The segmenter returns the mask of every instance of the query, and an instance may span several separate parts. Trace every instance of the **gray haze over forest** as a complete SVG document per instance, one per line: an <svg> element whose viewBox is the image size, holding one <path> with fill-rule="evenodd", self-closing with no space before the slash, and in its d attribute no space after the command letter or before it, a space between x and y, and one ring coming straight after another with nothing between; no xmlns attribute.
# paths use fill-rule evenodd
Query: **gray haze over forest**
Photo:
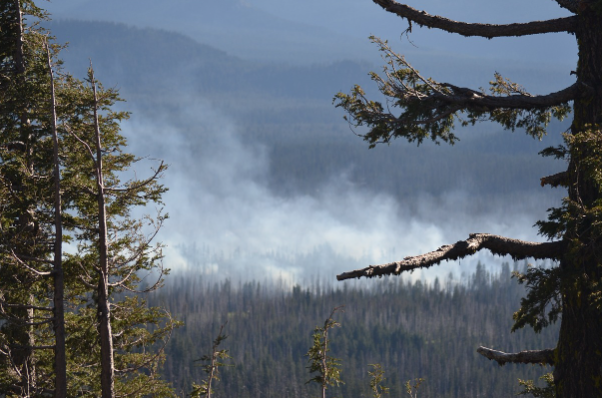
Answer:
<svg viewBox="0 0 602 398"><path fill-rule="evenodd" d="M465 238L469 232L488 232L537 241L535 221L545 217L545 208L558 204L561 192L539 187L539 178L561 170L565 165L538 157L537 151L558 143L567 123L554 123L543 142L534 141L520 132L504 132L496 125L484 124L459 132L462 141L455 146L425 144L419 147L401 142L372 150L352 133L331 101L336 91L348 91L355 82L370 88L366 73L381 70L378 52L366 39L371 33L387 39L427 76L473 87L486 86L496 70L535 93L554 91L573 83L569 71L576 66L574 36L554 34L523 39L469 39L415 26L410 36L401 35L408 25L367 0L248 0L244 1L140 0L58 0L46 5L56 21L49 24L59 42L71 42L64 54L66 69L81 77L91 57L98 75L106 86L118 85L134 117L122 126L136 154L165 159L170 165L165 182L170 188L165 201L171 217L159 238L168 245L166 265L234 278L280 278L289 282L318 277L333 281L336 273L370 264L392 261ZM414 7L459 20L492 23L521 22L565 16L556 3L544 0L499 2L471 0L453 1L432 0L408 3ZM413 276L429 278L471 270L447 264ZM491 264L487 255L479 258Z"/></svg>

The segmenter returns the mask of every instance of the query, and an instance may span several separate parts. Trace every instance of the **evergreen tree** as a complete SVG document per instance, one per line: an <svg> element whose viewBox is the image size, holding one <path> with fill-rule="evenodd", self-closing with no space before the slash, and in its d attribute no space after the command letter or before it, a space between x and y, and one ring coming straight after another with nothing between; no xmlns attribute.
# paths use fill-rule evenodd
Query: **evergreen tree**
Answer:
<svg viewBox="0 0 602 398"><path fill-rule="evenodd" d="M334 308L329 316L325 321L323 327L316 327L312 337L313 343L306 355L311 364L307 367L310 373L318 373L306 383L313 382L321 386L321 398L326 398L326 392L329 386L341 384L342 382L340 375L340 360L329 355L331 341L329 335L330 330L341 324L333 319L334 316L337 311L343 311L342 306Z"/></svg>
<svg viewBox="0 0 602 398"><path fill-rule="evenodd" d="M117 112L111 109L120 98L115 90L103 88L95 79L90 67L87 84L70 77L62 93L65 108L61 127L66 134L63 141L64 159L63 179L66 183L65 195L70 201L69 213L64 222L71 232L72 243L77 246L77 251L67 256L65 264L71 271L70 277L78 282L72 290L73 313L70 334L85 336L83 341L72 347L80 369L77 386L89 396L113 397L117 395L134 395L171 396L172 392L168 385L158 377L158 368L164 359L163 347L177 323L159 308L148 308L138 294L152 291L160 287L164 276L168 271L162 266L162 245L153 241L166 217L159 209L156 217L135 218L133 214L136 208L151 203L161 204L161 195L166 189L157 181L167 167L161 162L149 178L143 180L133 179L122 182L121 178L139 159L123 150L127 142L120 132L119 123L130 115L126 112ZM150 285L142 286L141 282L148 277L156 279ZM98 335L89 335L91 324L98 331Z"/></svg>
<svg viewBox="0 0 602 398"><path fill-rule="evenodd" d="M580 59L575 72L576 83L560 91L546 95L530 95L524 88L496 74L489 93L439 82L424 77L401 56L393 52L385 41L373 38L387 59L384 76L372 75L380 90L387 98L387 105L367 99L361 87L356 86L349 95L340 93L336 97L337 105L345 109L356 126L366 125L370 130L364 136L371 146L400 137L419 143L429 138L437 142L456 142L453 127L456 120L465 125L482 120L492 120L511 130L523 127L529 135L541 138L551 117L562 118L572 111L574 118L569 131L564 134L565 146L543 150L543 155L555 156L569 162L565 172L542 178L541 185L567 187L568 194L561 207L550 210L548 220L539 222L539 232L551 240L544 243L527 242L488 234L471 234L467 240L444 246L436 251L395 262L341 274L339 280L364 276L371 277L431 266L445 260L456 260L486 248L497 255L511 255L514 259L532 258L557 260L557 266L551 269L535 267L519 277L530 289L515 317L515 329L528 325L537 331L562 317L557 347L550 349L509 354L481 347L479 353L502 364L508 362L552 364L555 368L553 374L556 393L559 398L602 396L602 346L601 331L602 235L602 185L600 152L602 148L602 93L600 81L602 72L602 0L554 0L574 16L552 20L503 25L465 23L427 14L393 0L373 0L376 4L408 21L412 30L412 23L466 36L486 37L521 36L565 31L576 36Z"/></svg>
<svg viewBox="0 0 602 398"><path fill-rule="evenodd" d="M205 365L202 365L202 369L207 375L207 379L202 381L202 384L193 383L193 390L190 395L191 398L199 398L204 396L208 398L212 397L214 391L212 387L214 381L220 381L220 368L226 366L230 366L221 361L227 360L232 358L228 355L228 350L218 348L221 344L228 336L223 333L225 324L220 327L218 335L213 342L211 355L203 355L198 361L202 361L209 362Z"/></svg>
<svg viewBox="0 0 602 398"><path fill-rule="evenodd" d="M129 115L124 112L115 112L110 109L119 99L116 90L104 90L90 73L88 85L63 72L56 57L61 47L48 44L48 34L37 25L46 14L29 0L11 0L0 3L0 332L0 392L13 396L98 396L133 395L172 396L171 387L158 377L158 368L163 360L163 347L177 323L160 308L149 308L138 293L159 288L166 271L162 266L161 245L152 242L166 216L136 218L132 214L135 209L151 203L161 204L161 195L166 189L156 182L166 168L161 162L148 179L121 182L120 178L140 159L123 151L127 141L119 132L119 122ZM63 229L67 241L78 248L75 253L63 249ZM145 272L157 280L141 288Z"/></svg>
<svg viewBox="0 0 602 398"><path fill-rule="evenodd" d="M62 343L56 341L53 329L61 329L61 309L52 305L53 289L48 287L51 276L59 284L58 273L53 273L53 247L61 248L55 237L55 209L54 184L56 176L54 172L51 81L48 65L59 48L46 48L46 33L36 25L46 15L30 1L3 1L0 6L0 130L0 390L19 396L35 396L51 390L63 397L66 381L63 361L54 362L52 352L64 354ZM34 21L26 25L26 20Z"/></svg>

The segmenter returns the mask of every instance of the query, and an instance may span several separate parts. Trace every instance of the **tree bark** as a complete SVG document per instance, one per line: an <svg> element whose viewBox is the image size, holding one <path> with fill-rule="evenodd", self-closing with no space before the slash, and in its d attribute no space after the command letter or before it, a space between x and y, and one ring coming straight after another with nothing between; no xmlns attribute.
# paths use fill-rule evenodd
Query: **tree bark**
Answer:
<svg viewBox="0 0 602 398"><path fill-rule="evenodd" d="M579 251L575 253L567 252L560 265L564 274L568 276L561 288L562 302L562 317L558 345L556 351L556 363L554 378L558 398L581 398L602 396L602 315L595 300L592 282L600 282L602 275L600 267L602 260L597 252L602 245L602 237L592 234L593 220L585 219L575 227L567 231L564 238L566 242L579 247ZM592 177L585 175L585 165L581 161L584 155L592 156L593 151L601 151L600 126L602 119L602 28L602 16L592 9L584 9L579 15L579 27L576 33L579 50L579 62L577 70L578 82L591 88L592 92L574 102L574 119L570 133L575 136L589 129L596 132L598 144L576 142L576 146L571 148L571 157L568 170L569 190L569 199L585 208L592 208L600 198L600 186L594 183Z"/></svg>
<svg viewBox="0 0 602 398"><path fill-rule="evenodd" d="M54 77L51 60L49 44L46 44L48 66L50 78L51 98L51 114L53 145L54 173L54 190L55 234L53 268L54 292L54 309L55 353L55 398L65 398L67 394L66 359L64 304L64 275L62 265L62 252L63 234L62 227L61 182L59 152L59 144L57 126L56 104L54 84Z"/></svg>
<svg viewBox="0 0 602 398"><path fill-rule="evenodd" d="M470 234L469 239L463 241L459 241L452 245L445 245L434 251L420 255L407 257L400 261L368 267L363 269L347 272L337 275L337 280L343 280L352 278L371 277L394 274L398 274L418 268L427 268L445 261L460 259L473 254L482 249L486 249L496 255L510 255L516 260L528 258L545 259L559 259L563 252L566 245L562 242L545 242L541 243L524 241L483 233Z"/></svg>
<svg viewBox="0 0 602 398"><path fill-rule="evenodd" d="M502 25L498 25L475 23L468 23L451 20L443 17L431 15L423 11L418 10L403 4L398 3L393 0L372 0L386 10L421 26L440 29L452 33L457 33L467 37L472 36L478 36L487 38L530 35L557 32L572 32L576 29L577 18L573 16L544 21L536 21L525 23L515 23Z"/></svg>
<svg viewBox="0 0 602 398"><path fill-rule="evenodd" d="M506 353L481 346L477 350L478 353L491 360L494 360L501 366L507 363L539 364L543 365L547 364L552 365L554 364L554 349L520 351L519 353Z"/></svg>
<svg viewBox="0 0 602 398"><path fill-rule="evenodd" d="M21 369L22 391L27 396L34 392L36 387L36 361L33 348L36 342L35 333L35 328L32 323L35 318L35 311L34 306L36 302L34 296L30 294L29 301L30 308L27 309L27 319L30 324L27 328L26 332L27 347L23 349L24 353L22 359ZM16 18L16 27L14 60L16 79L21 85L25 85L25 74L26 68L24 56L24 49L23 14L21 8L21 4L19 0L13 0ZM28 170L33 174L33 157L31 137L31 128L28 116L27 104L22 103L19 117L22 141L25 143L24 152ZM27 209L20 221L24 224L34 221L29 209ZM21 181L15 186L15 190L22 190Z"/></svg>
<svg viewBox="0 0 602 398"><path fill-rule="evenodd" d="M114 370L113 339L111 327L109 292L109 272L108 255L107 222L104 187L101 136L98 118L98 100L97 96L96 85L92 68L91 69L91 81L94 97L94 122L96 145L96 162L95 160L98 195L99 250L100 264L100 273L98 289L98 313L101 344L101 382L102 398L114 398Z"/></svg>

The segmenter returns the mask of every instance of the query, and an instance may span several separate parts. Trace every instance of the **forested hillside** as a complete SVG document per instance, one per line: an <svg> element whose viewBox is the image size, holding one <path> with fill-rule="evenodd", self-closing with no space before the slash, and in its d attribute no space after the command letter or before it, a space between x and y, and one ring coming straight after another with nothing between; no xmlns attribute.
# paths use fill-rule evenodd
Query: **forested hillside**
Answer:
<svg viewBox="0 0 602 398"><path fill-rule="evenodd" d="M306 354L311 344L311 335L315 326L321 325L334 307L344 305L346 311L335 316L342 326L332 331L332 356L342 359L342 378L346 385L334 389L331 396L354 397L370 397L368 370L370 364L380 363L386 371L385 385L391 387L391 398L406 395L403 385L408 379L426 378L418 393L418 397L508 397L520 390L517 379L536 379L551 369L537 366L498 366L475 352L482 345L509 352L555 346L557 328L548 328L538 335L529 330L510 333L513 312L519 308L519 298L525 290L510 277L511 267L505 263L499 274L491 275L481 265L475 274L466 277L467 285L449 278L427 285L419 281L413 284L398 277L372 281L368 289L348 284L332 285L317 281L307 287L290 288L257 282L233 283L228 281L216 282L188 274L173 275L166 287L151 297L150 305L165 305L174 316L186 325L175 331L166 349L167 358L164 373L182 395L189 390L192 382L199 382L206 377L195 360L208 353L221 325L226 324L225 333L229 335L220 348L229 350L234 367L222 369L222 381L216 385L217 397L308 397L316 395L317 387L304 384L310 379Z"/></svg>
<svg viewBox="0 0 602 398"><path fill-rule="evenodd" d="M137 118L178 126L192 146L216 132L198 124L204 117L190 119L191 105L199 99L223 113L237 125L240 137L247 145L263 145L269 157L269 185L275 194L286 196L314 193L324 185L343 176L363 190L390 194L402 202L419 194L439 196L459 189L472 196L475 208L486 206L487 202L506 194L514 202L528 194L539 194L539 179L552 169L565 167L562 163L532 156L545 147L562 142L559 133L567 127L561 124L550 126L551 135L539 142L518 131L508 140L508 133L493 125L482 124L477 128L459 130L461 141L452 149L426 143L417 149L413 146L394 143L395 150L384 147L369 150L342 119L342 113L330 104L335 93L348 90L355 82L371 89L367 70L377 70L363 62L345 61L309 66L265 64L243 60L179 34L153 29L142 29L107 22L57 21L48 24L59 41L70 41L69 48L64 54L66 65L76 74L85 72L88 58L92 58L101 76L108 76L122 91ZM482 66L469 63L457 64L451 60L445 73L466 76L466 84L476 85L484 83L469 78L479 74ZM518 81L525 80L540 86L553 79L554 73L516 68L511 76ZM154 155L165 158L159 147Z"/></svg>
<svg viewBox="0 0 602 398"><path fill-rule="evenodd" d="M523 329L511 335L512 319L526 290L511 278L511 269L525 273L527 265L488 263L459 278L459 261L447 277L423 274L378 280L334 283L336 272L436 245L486 219L528 236L533 221L542 215L530 205L554 204L558 196L540 194L540 177L562 169L564 164L532 156L546 146L557 144L567 124L555 123L545 144L518 133L502 141L500 130L490 124L458 131L461 141L454 151L434 145L369 150L333 105L332 96L356 83L369 84L367 62L335 59L328 63L291 65L239 58L204 42L176 33L104 22L76 21L49 22L31 0L7 2L0 7L3 105L0 146L0 397L77 396L114 398L119 396L186 397L205 376L198 360L209 353L222 327L228 337L221 345L232 357L213 386L220 398L314 397L318 387L309 384L307 356L314 330L336 308L341 327L330 332L331 354L341 360L343 384L331 390L332 396L351 398L371 397L368 373L371 364L382 364L391 396L403 397L405 381L425 378L417 397L506 397L519 391L518 379L536 379L550 369L508 365L502 369L475 352L480 345L511 352L555 346L559 329L553 325L538 334ZM450 61L445 73L462 72L470 82L479 67L458 57ZM548 68L532 72L519 65L514 78L533 76L541 86L553 75ZM233 16L261 21L265 13L245 14L245 2L227 1ZM277 17L269 17L278 28L288 27ZM37 18L44 22L27 25L23 21ZM546 297L554 302L555 289Z"/></svg>

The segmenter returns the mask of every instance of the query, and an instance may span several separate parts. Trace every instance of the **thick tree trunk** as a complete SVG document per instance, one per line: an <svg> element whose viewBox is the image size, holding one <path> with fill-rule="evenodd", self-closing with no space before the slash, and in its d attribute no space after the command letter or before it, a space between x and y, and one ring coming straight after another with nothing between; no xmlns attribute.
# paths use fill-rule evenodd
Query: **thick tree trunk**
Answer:
<svg viewBox="0 0 602 398"><path fill-rule="evenodd" d="M602 334L602 320L600 316L600 311L595 308L589 300L581 300L579 295L586 296L586 286L578 290L576 289L563 296L563 308L562 321L557 349L557 364L554 371L554 378L558 398L579 398L602 397Z"/></svg>
<svg viewBox="0 0 602 398"><path fill-rule="evenodd" d="M597 252L602 245L602 239L593 232L592 221L583 216L584 221L580 221L566 232L565 240L570 247L560 265L565 276L561 289L563 311L558 345L556 351L554 378L558 398L579 398L602 397L602 315L596 304L591 291L596 288L592 284L601 281L602 258ZM578 82L583 89L584 95L575 102L574 109L575 118L571 130L573 136L588 130L601 134L598 124L602 123L602 28L602 16L589 8L579 14L579 27L576 33L579 47L579 63L577 72ZM597 139L584 143L577 141L571 146L571 157L568 170L569 180L569 198L584 208L591 208L596 200L600 199L600 187L586 171L587 164L582 160L596 151L599 155L601 139ZM570 248L578 248L577 252Z"/></svg>

